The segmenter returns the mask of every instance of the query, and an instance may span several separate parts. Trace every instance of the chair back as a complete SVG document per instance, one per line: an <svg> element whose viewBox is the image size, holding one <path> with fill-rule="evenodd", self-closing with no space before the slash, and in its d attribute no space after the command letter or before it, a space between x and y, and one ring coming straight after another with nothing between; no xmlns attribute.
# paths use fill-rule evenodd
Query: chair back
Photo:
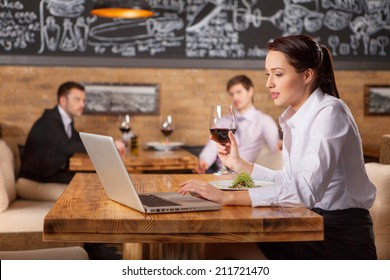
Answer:
<svg viewBox="0 0 390 280"><path fill-rule="evenodd" d="M14 168L14 160L13 155L10 149L4 141L0 139L0 213L7 209L10 203L16 199L15 179Z"/></svg>
<svg viewBox="0 0 390 280"><path fill-rule="evenodd" d="M373 224L375 240L376 245L377 249L378 259L390 259L390 164L370 163L366 163L366 170L370 180L376 186L377 190L377 195L373 207L369 210L373 220Z"/></svg>

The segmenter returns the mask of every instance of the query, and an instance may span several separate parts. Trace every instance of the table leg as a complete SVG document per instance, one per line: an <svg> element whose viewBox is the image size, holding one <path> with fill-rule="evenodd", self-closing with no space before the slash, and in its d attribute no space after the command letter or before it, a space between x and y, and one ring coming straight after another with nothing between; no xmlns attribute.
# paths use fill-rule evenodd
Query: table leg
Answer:
<svg viewBox="0 0 390 280"><path fill-rule="evenodd" d="M189 260L204 259L204 243L158 243L156 244L150 244L150 252L149 250L150 259L159 260L159 259L182 260Z"/></svg>
<svg viewBox="0 0 390 280"><path fill-rule="evenodd" d="M387 135L383 135L381 139L380 150L380 158L379 162L383 164L390 164L390 134L385 134Z"/></svg>
<svg viewBox="0 0 390 280"><path fill-rule="evenodd" d="M124 243L123 246L123 259L126 260L142 260L143 258L143 244L141 243Z"/></svg>

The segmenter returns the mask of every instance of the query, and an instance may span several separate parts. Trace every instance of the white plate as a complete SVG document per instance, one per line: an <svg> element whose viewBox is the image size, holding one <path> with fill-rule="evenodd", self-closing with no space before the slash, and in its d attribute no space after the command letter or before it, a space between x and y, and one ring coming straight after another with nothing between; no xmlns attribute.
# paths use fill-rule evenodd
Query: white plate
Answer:
<svg viewBox="0 0 390 280"><path fill-rule="evenodd" d="M219 180L217 181L209 181L210 184L222 190L228 190L233 191L246 190L251 188L228 188L232 185L233 181L234 180ZM260 181L254 180L255 186L256 187L269 186L274 185L277 183L265 181Z"/></svg>
<svg viewBox="0 0 390 280"><path fill-rule="evenodd" d="M146 145L150 148L152 148L156 150L162 151L175 149L183 145L183 142L174 142L164 143L156 141L152 142L147 142Z"/></svg>

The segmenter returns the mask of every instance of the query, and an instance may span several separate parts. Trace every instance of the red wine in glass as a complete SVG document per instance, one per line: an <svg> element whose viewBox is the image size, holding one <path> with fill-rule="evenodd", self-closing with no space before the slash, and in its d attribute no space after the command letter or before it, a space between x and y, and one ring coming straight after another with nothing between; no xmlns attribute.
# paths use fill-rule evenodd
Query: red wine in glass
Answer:
<svg viewBox="0 0 390 280"><path fill-rule="evenodd" d="M130 124L130 115L126 114L126 115L119 116L119 128L122 133L122 134L127 133L129 133L131 129Z"/></svg>
<svg viewBox="0 0 390 280"><path fill-rule="evenodd" d="M129 141L131 136L130 133L131 129L130 124L130 115L126 114L119 117L119 130L121 131L122 135L122 141L125 145L126 149L127 149L129 145Z"/></svg>
<svg viewBox="0 0 390 280"><path fill-rule="evenodd" d="M164 140L165 144L169 143L169 137L173 132L175 127L173 123L173 120L172 115L166 115L168 116L163 116L160 128L160 130L164 136L165 139Z"/></svg>
<svg viewBox="0 0 390 280"><path fill-rule="evenodd" d="M228 135L229 131L235 134L236 128L236 122L233 107L232 105L225 106L221 105L211 106L210 122L210 126L209 126L212 137L222 145L226 145L230 140ZM221 175L232 174L233 172L224 166L222 167L224 168L213 174L217 175Z"/></svg>
<svg viewBox="0 0 390 280"><path fill-rule="evenodd" d="M165 137L166 137L170 136L173 132L173 128L162 128L161 131Z"/></svg>
<svg viewBox="0 0 390 280"><path fill-rule="evenodd" d="M130 127L122 127L122 126L119 128L122 133L129 133L131 129Z"/></svg>
<svg viewBox="0 0 390 280"><path fill-rule="evenodd" d="M216 139L221 145L225 145L226 144L230 141L228 136L228 132L231 131L232 131L233 135L235 133L236 129L217 128L216 128L212 128L211 127L210 132L214 139Z"/></svg>

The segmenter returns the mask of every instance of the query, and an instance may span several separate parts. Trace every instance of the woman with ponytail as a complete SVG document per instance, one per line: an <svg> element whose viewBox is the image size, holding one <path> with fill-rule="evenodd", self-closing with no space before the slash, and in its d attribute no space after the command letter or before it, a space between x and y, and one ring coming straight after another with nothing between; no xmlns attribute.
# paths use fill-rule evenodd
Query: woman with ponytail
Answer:
<svg viewBox="0 0 390 280"><path fill-rule="evenodd" d="M336 85L330 52L326 47L322 47L311 37L303 35L294 35L279 38L268 44L269 51L265 63L266 85L276 106L289 106L278 120L283 131L283 155L284 165L282 170L275 171L246 161L240 157L234 135L229 133L230 143L224 146L218 144L218 154L224 165L237 172L247 171L255 180L272 181L275 185L238 192L224 192L204 182L197 180L191 180L183 183L180 193L184 194L194 192L208 199L227 205L277 206L288 207L306 207L323 216L325 233L324 241L312 242L282 242L258 244L267 258L274 259L376 259L376 250L373 235L372 222L368 210L375 200L376 188L369 180L365 168L360 137L357 126L349 109L340 98Z"/></svg>

